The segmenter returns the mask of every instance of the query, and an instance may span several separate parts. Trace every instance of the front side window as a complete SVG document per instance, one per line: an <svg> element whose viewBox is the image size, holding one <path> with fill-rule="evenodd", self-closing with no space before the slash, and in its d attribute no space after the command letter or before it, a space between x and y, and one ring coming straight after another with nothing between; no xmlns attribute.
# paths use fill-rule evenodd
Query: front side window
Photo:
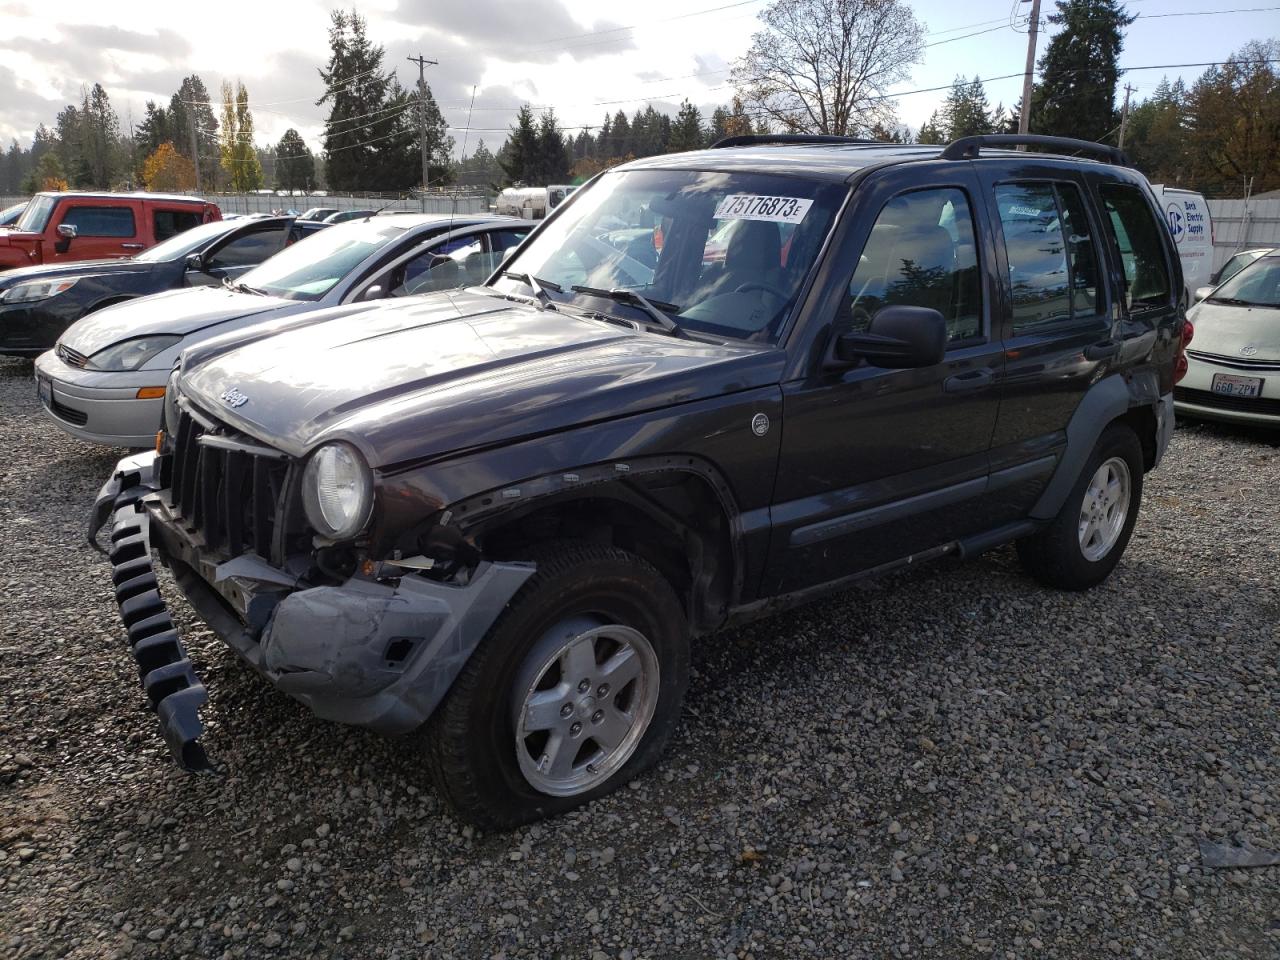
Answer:
<svg viewBox="0 0 1280 960"><path fill-rule="evenodd" d="M1172 301L1170 280L1160 233L1168 229L1163 222L1157 221L1144 193L1136 187L1117 183L1102 184L1099 191L1108 216L1108 222L1124 268L1126 306L1133 312L1169 305Z"/></svg>
<svg viewBox="0 0 1280 960"><path fill-rule="evenodd" d="M815 261L847 191L843 184L795 176L684 170L636 170L609 174L575 197L574 202L506 263L508 271L535 276L558 302L571 301L599 311L601 299L576 288L637 293L658 305L683 329L736 338L774 342L780 336L805 277ZM649 316L645 310L616 296L606 313L644 322ZM503 293L527 293L528 287L516 279L503 278L494 282Z"/></svg>
<svg viewBox="0 0 1280 960"><path fill-rule="evenodd" d="M937 310L946 321L949 343L967 340L981 335L981 286L972 213L965 192L954 187L914 191L891 199L880 211L849 285L848 313L839 324L842 330L865 331L881 307L899 305L926 307Z"/></svg>
<svg viewBox="0 0 1280 960"><path fill-rule="evenodd" d="M236 268L260 264L280 250L284 245L288 228L282 225L245 234L231 240L216 250L208 260L207 267L215 269L223 269Z"/></svg>
<svg viewBox="0 0 1280 960"><path fill-rule="evenodd" d="M76 226L78 237L132 238L136 232L133 210L128 207L82 206L70 206L64 214L61 223Z"/></svg>
<svg viewBox="0 0 1280 960"><path fill-rule="evenodd" d="M390 296L410 296L441 290L453 289L482 283L493 272L501 253L486 253L482 239L478 234L461 238L454 238L408 261L398 269L399 276L394 276Z"/></svg>
<svg viewBox="0 0 1280 960"><path fill-rule="evenodd" d="M1099 311L1098 262L1084 204L1078 189L1072 183L1002 183L995 188L1008 265L1014 332L1023 333L1053 323L1094 315Z"/></svg>

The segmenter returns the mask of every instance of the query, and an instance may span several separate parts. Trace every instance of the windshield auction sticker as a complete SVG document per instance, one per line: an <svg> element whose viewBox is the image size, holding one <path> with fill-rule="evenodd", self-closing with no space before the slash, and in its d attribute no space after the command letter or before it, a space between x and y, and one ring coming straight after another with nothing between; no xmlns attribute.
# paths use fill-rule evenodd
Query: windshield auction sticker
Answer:
<svg viewBox="0 0 1280 960"><path fill-rule="evenodd" d="M778 196L748 195L730 195L723 198L715 211L714 218L718 220L732 219L765 221L797 224L803 220L813 201L809 199Z"/></svg>

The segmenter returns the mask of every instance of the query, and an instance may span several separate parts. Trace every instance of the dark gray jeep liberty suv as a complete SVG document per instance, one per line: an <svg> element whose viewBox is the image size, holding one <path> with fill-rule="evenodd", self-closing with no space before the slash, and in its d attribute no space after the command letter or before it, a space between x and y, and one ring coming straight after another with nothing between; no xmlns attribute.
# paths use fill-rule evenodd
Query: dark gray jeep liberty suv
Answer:
<svg viewBox="0 0 1280 960"><path fill-rule="evenodd" d="M559 208L484 286L294 317L189 349L170 381L158 451L123 459L94 506L91 537L109 518L114 587L143 683L174 757L189 769L207 765L197 708L207 699L156 585L153 552L209 626L274 685L326 718L394 734L421 731L426 767L461 817L502 828L561 812L617 788L656 762L678 719L694 638L899 566L1014 543L1030 575L1050 586L1077 591L1102 581L1118 563L1138 517L1144 474L1158 465L1173 430L1172 392L1189 338L1179 261L1148 183L1114 148L1053 138L987 136L931 148L804 137L738 137L705 151L647 158L604 173ZM1055 152L1015 152L1018 143Z"/></svg>

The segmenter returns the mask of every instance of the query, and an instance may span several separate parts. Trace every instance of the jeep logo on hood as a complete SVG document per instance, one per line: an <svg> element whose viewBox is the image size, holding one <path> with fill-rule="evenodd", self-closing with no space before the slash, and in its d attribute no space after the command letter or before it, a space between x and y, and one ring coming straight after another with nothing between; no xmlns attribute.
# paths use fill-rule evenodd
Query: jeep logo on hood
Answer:
<svg viewBox="0 0 1280 960"><path fill-rule="evenodd" d="M233 386L222 392L219 397L222 401L233 408L237 408L248 402L249 398Z"/></svg>

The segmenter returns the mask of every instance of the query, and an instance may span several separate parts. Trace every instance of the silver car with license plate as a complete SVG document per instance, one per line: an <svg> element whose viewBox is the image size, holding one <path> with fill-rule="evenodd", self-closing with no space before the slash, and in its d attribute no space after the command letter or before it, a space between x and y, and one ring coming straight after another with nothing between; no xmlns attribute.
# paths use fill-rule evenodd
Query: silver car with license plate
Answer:
<svg viewBox="0 0 1280 960"><path fill-rule="evenodd" d="M1174 390L1175 407L1182 416L1280 427L1280 251L1261 257L1216 288L1202 288L1196 292L1200 302L1187 314L1195 329L1194 342L1187 351L1189 367L1186 376Z"/></svg>

